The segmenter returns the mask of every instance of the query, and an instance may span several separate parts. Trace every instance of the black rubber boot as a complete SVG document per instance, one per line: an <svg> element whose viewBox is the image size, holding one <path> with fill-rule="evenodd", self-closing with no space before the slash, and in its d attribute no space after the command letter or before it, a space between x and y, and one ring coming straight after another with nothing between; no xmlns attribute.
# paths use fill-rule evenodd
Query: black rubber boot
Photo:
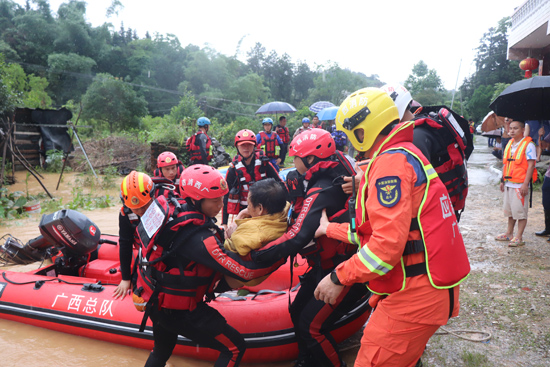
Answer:
<svg viewBox="0 0 550 367"><path fill-rule="evenodd" d="M544 212L545 222L545 229L541 231L534 233L538 236L550 236L550 212L549 212L545 210Z"/></svg>

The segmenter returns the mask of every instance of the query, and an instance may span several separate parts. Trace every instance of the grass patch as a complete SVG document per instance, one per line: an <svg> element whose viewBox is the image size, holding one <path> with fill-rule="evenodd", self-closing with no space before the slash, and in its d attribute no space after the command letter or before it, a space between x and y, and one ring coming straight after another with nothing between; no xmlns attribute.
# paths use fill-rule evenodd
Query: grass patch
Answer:
<svg viewBox="0 0 550 367"><path fill-rule="evenodd" d="M475 352L465 351L464 350L461 354L461 358L467 367L488 367L489 365L489 361L487 356L483 354Z"/></svg>

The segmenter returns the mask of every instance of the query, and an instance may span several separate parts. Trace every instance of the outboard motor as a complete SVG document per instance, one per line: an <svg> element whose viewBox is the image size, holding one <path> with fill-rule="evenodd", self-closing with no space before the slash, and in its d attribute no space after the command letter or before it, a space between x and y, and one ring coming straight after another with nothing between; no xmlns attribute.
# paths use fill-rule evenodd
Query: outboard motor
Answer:
<svg viewBox="0 0 550 367"><path fill-rule="evenodd" d="M10 236L0 248L0 259L18 264L25 264L50 258L61 251L64 255L56 259L56 268L59 274L76 275L80 266L85 264L89 260L91 253L97 250L100 240L100 230L93 222L84 215L74 210L64 209L51 214L43 215L39 224L40 236L28 241L25 245Z"/></svg>

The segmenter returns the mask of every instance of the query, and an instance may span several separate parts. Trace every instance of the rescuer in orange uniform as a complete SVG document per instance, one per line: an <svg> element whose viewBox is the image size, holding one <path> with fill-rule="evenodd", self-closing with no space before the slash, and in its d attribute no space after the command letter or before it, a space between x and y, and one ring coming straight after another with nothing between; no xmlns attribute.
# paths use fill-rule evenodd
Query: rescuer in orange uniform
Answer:
<svg viewBox="0 0 550 367"><path fill-rule="evenodd" d="M445 325L450 317L457 316L459 309L459 283L467 277L470 267L463 241L446 188L422 153L412 144L413 122L400 123L397 107L386 93L376 88L364 88L350 95L341 105L336 120L337 128L345 132L357 150L365 153L371 160L361 181L356 206L356 218L349 224L328 223L325 215L315 236L322 235L359 244L359 252L341 264L321 281L315 291L315 297L331 304L337 300L344 285L369 282L368 287L374 294L370 302L375 309L365 329L355 367L386 366L403 367L421 365L420 358L428 340L441 325Z"/></svg>

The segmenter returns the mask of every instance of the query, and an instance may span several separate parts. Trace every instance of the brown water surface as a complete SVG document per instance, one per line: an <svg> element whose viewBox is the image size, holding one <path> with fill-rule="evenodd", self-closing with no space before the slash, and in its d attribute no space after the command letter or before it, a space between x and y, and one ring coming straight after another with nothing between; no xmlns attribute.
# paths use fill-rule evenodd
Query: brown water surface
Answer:
<svg viewBox="0 0 550 367"><path fill-rule="evenodd" d="M145 364L149 351L62 333L6 320L0 318L0 349L2 353L0 367L83 367L140 366ZM0 226L0 237L8 233L25 243L29 240L40 235L38 227L42 214L34 214L27 218L9 221ZM114 207L81 212L94 222L103 233L118 234L118 213L120 207L116 198ZM82 177L74 173L65 173L59 190L55 191L59 174L44 174L43 182L54 197L63 199L63 203L73 199L72 189ZM213 362L206 362L177 356L173 356L167 365L173 367L201 367L212 366ZM16 172L17 183L8 187L10 191L26 191L25 172ZM93 194L99 196L107 193L117 198L119 185L123 178L118 178L114 188L101 192L97 189L93 189ZM277 362L279 363L242 364L251 367L281 367L292 366L293 362ZM36 194L44 191L33 177L28 178L28 189L30 194ZM344 354L348 365L352 366L358 349L354 348ZM25 266L24 270L30 270L34 264ZM86 193L90 192L90 188L83 188Z"/></svg>

